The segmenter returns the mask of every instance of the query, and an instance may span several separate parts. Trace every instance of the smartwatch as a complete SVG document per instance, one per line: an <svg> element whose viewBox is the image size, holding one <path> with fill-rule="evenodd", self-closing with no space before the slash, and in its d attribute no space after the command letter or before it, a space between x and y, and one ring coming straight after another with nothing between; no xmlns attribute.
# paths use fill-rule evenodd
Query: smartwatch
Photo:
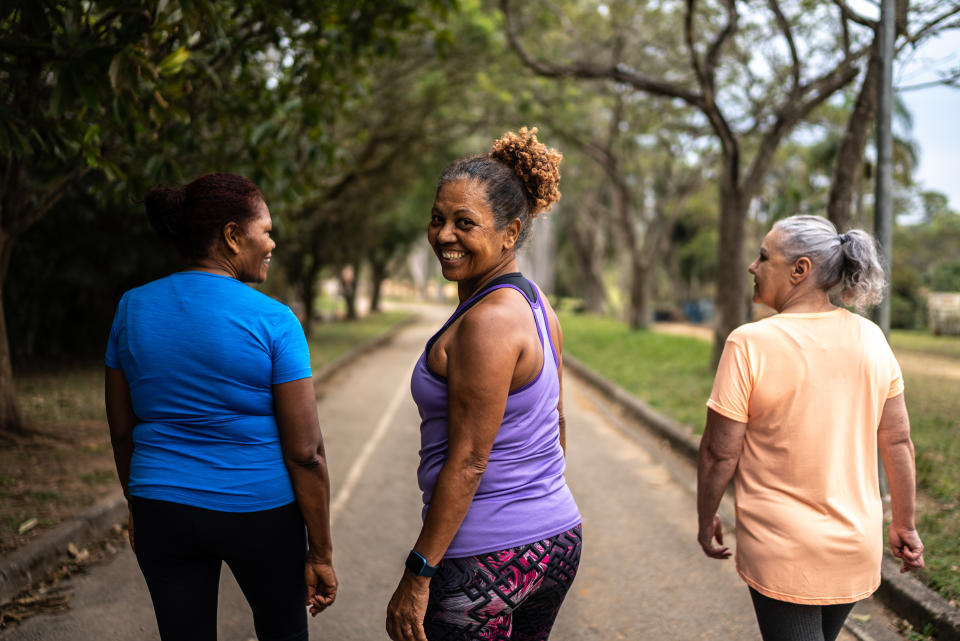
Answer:
<svg viewBox="0 0 960 641"><path fill-rule="evenodd" d="M416 576L431 577L437 572L439 566L430 566L424 556L412 549L405 562L405 566L410 572Z"/></svg>

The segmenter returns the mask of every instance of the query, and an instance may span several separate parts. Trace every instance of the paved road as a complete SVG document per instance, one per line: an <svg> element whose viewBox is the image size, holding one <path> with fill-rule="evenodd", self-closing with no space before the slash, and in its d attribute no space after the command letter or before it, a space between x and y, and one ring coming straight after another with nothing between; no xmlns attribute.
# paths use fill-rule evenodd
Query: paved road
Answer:
<svg viewBox="0 0 960 641"><path fill-rule="evenodd" d="M654 438L623 429L625 420L611 413L602 399L572 377L565 381L565 405L568 415L568 480L584 516L584 549L580 572L557 623L553 638L562 641L665 639L759 640L748 596L731 563L704 558L695 543L695 501L690 489L691 469L686 462L674 459ZM311 621L311 638L344 641L383 640L384 608L401 573L403 560L418 532L420 501L415 478L418 444L418 415L407 390L411 368L429 334L442 322L447 310L435 310L427 319L404 330L391 345L365 357L326 383L319 404L334 490L335 563L342 582L336 606ZM73 607L62 615L40 615L0 635L1 641L100 641L159 638L145 586L130 550L125 550L109 562L72 581ZM224 568L219 616L221 641L244 641L254 638L251 617L235 583Z"/></svg>

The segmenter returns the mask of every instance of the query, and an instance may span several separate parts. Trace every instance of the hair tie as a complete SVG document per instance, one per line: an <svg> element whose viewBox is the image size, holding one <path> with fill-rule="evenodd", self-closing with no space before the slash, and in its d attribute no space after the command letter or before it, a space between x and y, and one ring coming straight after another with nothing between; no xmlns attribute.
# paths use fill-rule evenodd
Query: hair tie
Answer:
<svg viewBox="0 0 960 641"><path fill-rule="evenodd" d="M849 239L848 235L846 234L839 234L838 237L840 244L841 245L845 244Z"/></svg>

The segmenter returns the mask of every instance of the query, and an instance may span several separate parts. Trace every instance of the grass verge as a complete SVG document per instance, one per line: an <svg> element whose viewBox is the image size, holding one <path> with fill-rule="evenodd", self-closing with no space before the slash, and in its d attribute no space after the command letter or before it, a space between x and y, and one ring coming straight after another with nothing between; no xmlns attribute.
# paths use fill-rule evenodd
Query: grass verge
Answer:
<svg viewBox="0 0 960 641"><path fill-rule="evenodd" d="M0 438L0 555L7 553L71 517L76 512L114 491L117 483L103 404L103 366L97 361L64 368L33 368L16 376L17 394L24 421L32 432L26 437ZM310 342L312 367L314 371L357 346L386 332L410 316L403 313L384 313L365 317L357 321L323 324L316 327Z"/></svg>
<svg viewBox="0 0 960 641"><path fill-rule="evenodd" d="M311 367L315 371L363 343L385 333L395 326L410 318L411 314L406 312L390 311L371 315L352 321L341 321L316 325L309 341L311 360Z"/></svg>
<svg viewBox="0 0 960 641"><path fill-rule="evenodd" d="M561 312L565 350L599 373L679 422L688 424L701 434L705 415L704 403L710 393L714 371L709 366L711 344L698 338L645 331L632 331L623 323L607 318ZM912 436L916 449L918 497L917 524L927 550L927 569L918 577L956 605L960 598L960 434L960 379L930 371L904 369L906 396L911 419ZM898 331L890 338L896 354L903 356L920 353L933 353L960 363L960 337L941 337Z"/></svg>
<svg viewBox="0 0 960 641"><path fill-rule="evenodd" d="M710 368L711 346L704 341L689 337L663 334L648 330L632 331L623 323L612 319L588 315L561 313L560 319L563 330L565 350L596 371L675 420L692 426L697 433L701 433L706 413L705 402L712 388L713 372Z"/></svg>

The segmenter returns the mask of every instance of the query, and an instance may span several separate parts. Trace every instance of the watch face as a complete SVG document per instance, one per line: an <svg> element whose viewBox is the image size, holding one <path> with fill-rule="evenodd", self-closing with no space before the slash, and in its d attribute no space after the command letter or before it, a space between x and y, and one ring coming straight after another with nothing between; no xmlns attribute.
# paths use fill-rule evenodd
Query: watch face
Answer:
<svg viewBox="0 0 960 641"><path fill-rule="evenodd" d="M431 566L427 563L426 559L414 551L411 551L406 560L405 564L407 569L413 574L419 576L429 577L434 575L437 569L437 566Z"/></svg>
<svg viewBox="0 0 960 641"><path fill-rule="evenodd" d="M424 559L412 552L406 559L406 568L412 573L419 576L423 568L426 564Z"/></svg>

